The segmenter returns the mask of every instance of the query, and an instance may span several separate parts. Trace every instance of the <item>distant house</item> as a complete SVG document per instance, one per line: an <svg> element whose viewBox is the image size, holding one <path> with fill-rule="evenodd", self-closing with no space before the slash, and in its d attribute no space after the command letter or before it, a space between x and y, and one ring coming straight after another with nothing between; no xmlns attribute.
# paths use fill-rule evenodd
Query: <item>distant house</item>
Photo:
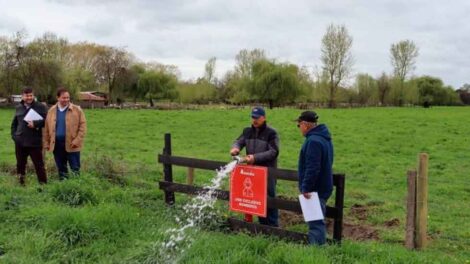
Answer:
<svg viewBox="0 0 470 264"><path fill-rule="evenodd" d="M92 91L89 91L85 92L80 92L79 95L79 100L78 104L83 108L100 108L104 107L107 103L106 94L104 93Z"/></svg>
<svg viewBox="0 0 470 264"><path fill-rule="evenodd" d="M10 99L12 103L20 103L22 99L22 95L11 95Z"/></svg>
<svg viewBox="0 0 470 264"><path fill-rule="evenodd" d="M470 89L467 88L467 89L462 88L455 91L458 93L461 100L463 104L468 105L470 105Z"/></svg>

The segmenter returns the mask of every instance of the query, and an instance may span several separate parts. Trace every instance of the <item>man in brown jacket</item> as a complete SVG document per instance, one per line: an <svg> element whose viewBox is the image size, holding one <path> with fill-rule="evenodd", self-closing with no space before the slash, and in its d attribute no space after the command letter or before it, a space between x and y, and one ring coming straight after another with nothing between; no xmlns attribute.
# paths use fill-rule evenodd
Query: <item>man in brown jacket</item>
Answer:
<svg viewBox="0 0 470 264"><path fill-rule="evenodd" d="M67 161L73 173L79 174L80 166L80 151L83 145L83 141L86 133L86 121L85 116L82 110L79 106L70 103L70 93L64 88L59 88L57 92L57 104L51 107L48 113L45 125L44 136L44 148L49 151L53 151L54 157L59 174L60 181L61 180L68 178L68 174Z"/></svg>

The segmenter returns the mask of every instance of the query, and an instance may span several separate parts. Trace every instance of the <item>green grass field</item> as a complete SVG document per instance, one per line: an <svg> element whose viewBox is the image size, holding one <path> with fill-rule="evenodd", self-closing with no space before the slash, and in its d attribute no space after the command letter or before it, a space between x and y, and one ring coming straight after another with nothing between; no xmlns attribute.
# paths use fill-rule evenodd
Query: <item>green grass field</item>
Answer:
<svg viewBox="0 0 470 264"><path fill-rule="evenodd" d="M434 263L470 263L470 181L468 177L470 169L470 107L436 107L430 109L410 108L319 109L320 121L327 124L332 132L335 148L334 171L346 173L345 218L347 223L369 227L378 231L378 240L357 241L346 238L343 245L318 248L298 245L264 237L258 237L214 231L201 231L190 248L179 256L180 263ZM43 189L39 188L35 175L28 176L27 188L20 187L10 173L15 164L14 149L9 133L13 110L0 110L0 136L4 142L0 149L0 263L151 263L158 251L158 241L162 240L166 229L174 225L173 220L179 209L166 207L156 183L162 178L162 166L156 162L156 155L162 152L164 132L172 133L173 155L225 161L230 159L228 152L232 142L249 123L249 109L226 110L214 108L190 111L120 110L86 110L88 131L82 156L82 175L65 182L58 182L54 170L51 153L46 156L51 172L49 184ZM429 212L428 221L429 247L419 252L406 250L403 245L404 236L406 189L406 171L416 166L417 156L421 152L429 152ZM301 110L291 109L267 110L268 123L277 129L281 137L280 167L295 169L302 139L294 120ZM278 194L294 197L297 193L296 184L278 181ZM195 184L200 185L208 182L214 173L196 170ZM183 169L174 169L175 181L184 182L187 172ZM354 206L364 208L367 214L359 216L353 211ZM177 194L177 204L183 204L187 197ZM304 224L288 227L295 230L306 230Z"/></svg>

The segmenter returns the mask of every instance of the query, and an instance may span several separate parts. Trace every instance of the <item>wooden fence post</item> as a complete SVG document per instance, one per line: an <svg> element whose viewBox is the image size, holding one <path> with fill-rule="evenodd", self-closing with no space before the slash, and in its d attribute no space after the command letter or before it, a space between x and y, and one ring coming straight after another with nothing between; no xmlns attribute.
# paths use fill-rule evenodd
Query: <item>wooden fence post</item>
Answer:
<svg viewBox="0 0 470 264"><path fill-rule="evenodd" d="M165 137L165 144L163 152L164 155L169 155L170 157L172 152L171 149L171 134L166 132ZM170 164L166 164L165 162L164 167L164 180L167 182L173 182L172 171L172 165ZM174 204L175 200L175 196L173 191L165 191L165 202L169 205L170 205Z"/></svg>
<svg viewBox="0 0 470 264"><path fill-rule="evenodd" d="M425 248L427 244L427 222L428 208L427 204L428 196L428 158L429 158L427 153L420 153L418 161L418 170L416 186L417 191L416 194L416 237L415 244L417 249Z"/></svg>
<svg viewBox="0 0 470 264"><path fill-rule="evenodd" d="M415 249L415 238L416 232L415 234L416 212L416 180L417 174L416 170L411 170L407 172L407 184L408 188L407 197L406 210L407 208L406 226L405 243L406 248L411 249Z"/></svg>
<svg viewBox="0 0 470 264"><path fill-rule="evenodd" d="M188 167L187 180L187 184L189 185L193 185L194 179L194 168L190 167Z"/></svg>
<svg viewBox="0 0 470 264"><path fill-rule="evenodd" d="M337 215L334 219L333 238L334 242L341 243L342 238L343 218L344 197L345 181L345 176L344 174L340 174L337 178L338 179L336 187L335 200L335 206L337 210Z"/></svg>

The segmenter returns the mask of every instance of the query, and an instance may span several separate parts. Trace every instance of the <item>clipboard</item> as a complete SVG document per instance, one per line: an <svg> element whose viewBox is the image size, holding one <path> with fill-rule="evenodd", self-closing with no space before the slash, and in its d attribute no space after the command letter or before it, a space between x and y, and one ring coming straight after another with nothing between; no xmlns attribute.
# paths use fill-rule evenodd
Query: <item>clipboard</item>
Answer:
<svg viewBox="0 0 470 264"><path fill-rule="evenodd" d="M311 195L310 199L306 199L303 195L299 195L299 200L304 218L305 222L313 221L318 220L323 220L324 216L321 207L319 198L317 192L312 192Z"/></svg>
<svg viewBox="0 0 470 264"><path fill-rule="evenodd" d="M30 109L24 118L24 121L28 122L31 121L38 121L43 120L43 117L36 112L33 108L30 108Z"/></svg>

